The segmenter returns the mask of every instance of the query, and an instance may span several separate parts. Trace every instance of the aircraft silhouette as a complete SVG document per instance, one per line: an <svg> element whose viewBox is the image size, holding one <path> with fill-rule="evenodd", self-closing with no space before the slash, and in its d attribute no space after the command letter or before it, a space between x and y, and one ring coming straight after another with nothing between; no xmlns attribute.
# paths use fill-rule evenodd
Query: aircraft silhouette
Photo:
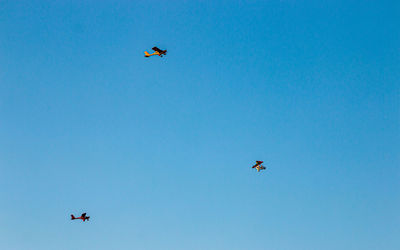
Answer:
<svg viewBox="0 0 400 250"><path fill-rule="evenodd" d="M260 165L264 162L262 161L256 161L256 164L252 166L252 168L256 168L259 173L261 169L262 170L264 170L267 168L265 167L262 165Z"/></svg>
<svg viewBox="0 0 400 250"><path fill-rule="evenodd" d="M154 53L150 54L146 51L143 53L145 53L145 57L149 57L155 55L157 55L161 57L164 55L166 55L167 51L168 50L162 50L157 47L153 47L152 50L156 51Z"/></svg>
<svg viewBox="0 0 400 250"><path fill-rule="evenodd" d="M85 215L87 214L85 213L84 213L80 216L82 217L73 217L75 216L71 214L71 220L80 219L84 222L86 220L90 221L89 220L90 217Z"/></svg>

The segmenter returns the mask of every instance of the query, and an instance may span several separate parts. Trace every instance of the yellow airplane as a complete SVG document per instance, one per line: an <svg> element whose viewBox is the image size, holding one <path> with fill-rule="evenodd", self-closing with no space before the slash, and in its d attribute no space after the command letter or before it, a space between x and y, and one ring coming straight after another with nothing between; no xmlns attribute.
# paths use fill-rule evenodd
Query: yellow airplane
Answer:
<svg viewBox="0 0 400 250"><path fill-rule="evenodd" d="M156 51L155 52L151 54L150 54L146 51L144 52L145 56L145 57L149 57L155 55L157 55L161 57L164 55L166 55L167 51L168 50L162 50L157 47L153 47L152 50Z"/></svg>

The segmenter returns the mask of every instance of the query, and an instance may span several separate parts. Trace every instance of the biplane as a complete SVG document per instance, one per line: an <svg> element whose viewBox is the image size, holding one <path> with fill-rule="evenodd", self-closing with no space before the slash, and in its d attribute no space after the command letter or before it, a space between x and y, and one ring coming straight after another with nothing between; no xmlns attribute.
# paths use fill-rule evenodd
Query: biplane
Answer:
<svg viewBox="0 0 400 250"><path fill-rule="evenodd" d="M264 170L267 168L262 165L263 161L256 161L256 164L251 167L257 169L258 172L262 171L260 170Z"/></svg>
<svg viewBox="0 0 400 250"><path fill-rule="evenodd" d="M82 217L73 217L75 216L71 214L71 220L80 219L82 219L83 222L86 220L90 221L89 220L90 217L85 215L87 214L85 213L84 213L80 216Z"/></svg>
<svg viewBox="0 0 400 250"><path fill-rule="evenodd" d="M143 53L145 53L145 57L149 57L155 55L157 55L161 57L164 55L166 55L167 51L168 50L162 50L157 47L153 47L152 50L156 51L154 53L150 54L146 51Z"/></svg>

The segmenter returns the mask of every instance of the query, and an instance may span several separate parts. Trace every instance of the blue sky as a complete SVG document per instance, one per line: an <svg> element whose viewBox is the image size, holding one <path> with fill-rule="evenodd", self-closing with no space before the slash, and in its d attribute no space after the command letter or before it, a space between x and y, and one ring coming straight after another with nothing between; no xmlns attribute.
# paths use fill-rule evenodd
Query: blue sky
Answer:
<svg viewBox="0 0 400 250"><path fill-rule="evenodd" d="M399 3L395 1L291 1L0 1L0 248L10 250L97 249L183 249L253 249L327 249L400 249L400 217L400 100ZM156 45L169 51L166 57L143 58L143 52ZM89 223L69 220L69 214L86 212L92 217ZM268 170L260 174L249 168L255 160L264 160Z"/></svg>

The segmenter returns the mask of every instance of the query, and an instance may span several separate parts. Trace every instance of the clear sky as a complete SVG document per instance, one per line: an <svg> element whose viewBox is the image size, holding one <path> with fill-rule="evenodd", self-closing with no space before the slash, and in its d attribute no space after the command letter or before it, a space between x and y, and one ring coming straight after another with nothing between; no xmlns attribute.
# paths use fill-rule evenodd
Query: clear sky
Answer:
<svg viewBox="0 0 400 250"><path fill-rule="evenodd" d="M173 1L28 1L0 0L0 250L98 250L121 249L156 250L286 250L371 250L400 250L400 1L357 1L353 0L311 1ZM155 46L169 50L166 57L145 58L143 52ZM70 220L70 213L77 215L86 211L92 218L88 223ZM268 169L259 174L250 167L257 160L264 160Z"/></svg>

